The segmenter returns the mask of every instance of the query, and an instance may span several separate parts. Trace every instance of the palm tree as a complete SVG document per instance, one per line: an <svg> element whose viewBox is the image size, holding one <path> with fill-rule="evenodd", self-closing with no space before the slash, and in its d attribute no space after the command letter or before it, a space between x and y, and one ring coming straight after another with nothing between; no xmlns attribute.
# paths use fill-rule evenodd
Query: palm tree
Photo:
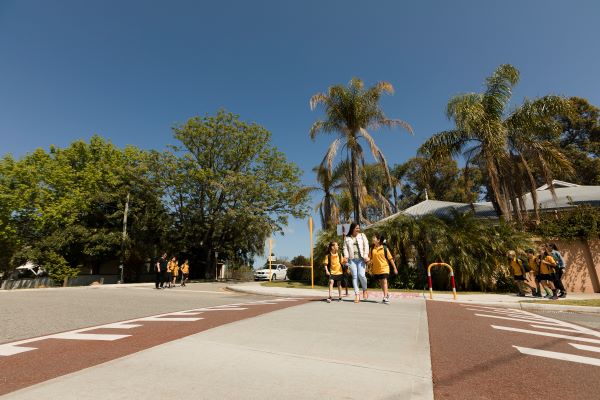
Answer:
<svg viewBox="0 0 600 400"><path fill-rule="evenodd" d="M512 93L512 89L519 80L519 71L511 65L506 64L498 67L492 75L486 79L486 90L482 93L471 93L458 95L450 99L447 108L447 117L455 121L456 129L438 133L426 141L418 151L422 154L433 158L455 156L464 152L468 158L477 157L482 161L488 180L488 184L494 205L499 213L509 220L511 216L509 202L503 189L501 179L502 170L509 164L507 149L507 129L503 121L504 114Z"/></svg>
<svg viewBox="0 0 600 400"><path fill-rule="evenodd" d="M514 216L518 221L527 218L525 196L527 189L531 193L536 221L539 221L536 191L537 184L532 168L543 175L541 180L549 185L554 196L554 189L551 184L553 172L560 171L572 172L573 168L558 146L561 128L556 116L568 114L570 106L568 100L557 96L545 96L532 101L527 100L504 118L505 111L511 96L513 86L518 82L519 73L512 65L500 65L487 81L486 92L459 95L449 101L447 111L448 117L455 120L456 129L439 133L424 143L418 151L435 159L441 156L456 155L463 151L468 159L478 163L482 166L487 176L488 188L497 211L508 221Z"/></svg>
<svg viewBox="0 0 600 400"><path fill-rule="evenodd" d="M339 221L339 208L336 201L335 195L335 191L345 186L343 180L343 172L339 168L331 172L326 163L322 162L319 166L313 168L313 172L317 173L317 180L320 186L312 186L304 188L304 193L308 194L316 192L323 192L323 199L317 204L316 208L318 209L321 220L322 229L327 230L335 226Z"/></svg>
<svg viewBox="0 0 600 400"><path fill-rule="evenodd" d="M319 132L328 133L337 133L338 137L330 144L325 157L330 170L332 167L332 163L340 147L346 148L346 159L351 163L351 194L355 220L360 223L361 215L360 203L361 189L361 167L364 163L364 156L363 149L360 143L361 138L367 141L374 158L384 167L389 185L393 186L386 159L368 130L376 129L382 126L391 127L400 126L412 133L412 127L407 123L401 120L387 118L379 105L379 101L383 93L393 94L393 88L391 84L383 81L366 90L363 81L357 78L353 78L347 87L340 85L331 86L326 93L316 93L310 100L310 106L313 111L320 103L324 105L326 118L315 122L308 133L313 140Z"/></svg>
<svg viewBox="0 0 600 400"><path fill-rule="evenodd" d="M571 163L560 148L559 141L562 131L562 127L556 117L558 115L567 115L571 109L571 104L568 100L558 96L545 96L532 101L527 100L506 119L510 157L513 162L512 176L514 181L512 197L519 199L523 207L524 188L528 189L531 194L536 222L539 222L539 214L536 189L538 185L532 171L532 167L542 174L543 180L548 185L553 196L556 197L552 183L553 174L559 171L569 176L574 171Z"/></svg>

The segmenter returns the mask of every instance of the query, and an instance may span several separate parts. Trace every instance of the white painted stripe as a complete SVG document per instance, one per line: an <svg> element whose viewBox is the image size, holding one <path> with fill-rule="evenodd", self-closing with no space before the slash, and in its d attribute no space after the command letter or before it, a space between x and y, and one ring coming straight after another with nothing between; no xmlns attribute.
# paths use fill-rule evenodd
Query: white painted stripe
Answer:
<svg viewBox="0 0 600 400"><path fill-rule="evenodd" d="M204 319L205 318L189 318L169 317L148 317L144 318L142 318L137 320L138 321L149 322L192 322Z"/></svg>
<svg viewBox="0 0 600 400"><path fill-rule="evenodd" d="M540 317L534 317L527 314L514 312L508 313L503 313L491 311L484 311L489 314L496 314L507 317L512 317L517 318L526 319L534 321L546 321L557 322L553 320L548 320L547 318L539 316ZM475 311L482 311L480 310L472 310Z"/></svg>
<svg viewBox="0 0 600 400"><path fill-rule="evenodd" d="M591 346L578 344L574 343L568 343L572 346L578 349L587 351L596 352L600 353L600 347Z"/></svg>
<svg viewBox="0 0 600 400"><path fill-rule="evenodd" d="M574 329L568 328L563 328L547 326L542 325L530 324L532 328L533 327L535 328L546 329L551 330L568 332L577 333L583 333L579 331Z"/></svg>
<svg viewBox="0 0 600 400"><path fill-rule="evenodd" d="M534 322L543 324L554 325L561 325L554 322L549 322L551 321L546 322L540 321L533 321L530 319L514 318L494 315L480 314L475 314L476 316L506 320L521 322L525 322L529 323Z"/></svg>
<svg viewBox="0 0 600 400"><path fill-rule="evenodd" d="M4 345L0 345L0 356L9 356L37 349L38 348L30 347L18 347L10 344L6 344Z"/></svg>
<svg viewBox="0 0 600 400"><path fill-rule="evenodd" d="M591 343L600 344L600 340L596 339L572 336L552 333L550 332L545 332L529 330L522 329L502 326L498 326L492 325L494 329L510 331L522 333L534 334L535 335L553 337L586 342Z"/></svg>
<svg viewBox="0 0 600 400"><path fill-rule="evenodd" d="M558 352L543 350L529 348L525 347L513 346L519 351L524 354L566 361L595 366L600 366L600 359Z"/></svg>
<svg viewBox="0 0 600 400"><path fill-rule="evenodd" d="M75 332L68 332L64 333L57 334L52 336L51 339L81 340L104 341L112 341L121 339L132 336L130 335L123 335L101 334L91 334Z"/></svg>
<svg viewBox="0 0 600 400"><path fill-rule="evenodd" d="M119 323L112 323L114 324L109 324L100 326L93 329L130 329L139 327L143 326L141 324L137 324Z"/></svg>

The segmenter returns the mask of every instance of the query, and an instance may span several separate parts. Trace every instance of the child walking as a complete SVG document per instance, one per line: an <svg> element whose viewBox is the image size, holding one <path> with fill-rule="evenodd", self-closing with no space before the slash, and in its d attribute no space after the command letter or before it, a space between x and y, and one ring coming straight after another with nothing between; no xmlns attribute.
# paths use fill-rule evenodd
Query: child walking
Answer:
<svg viewBox="0 0 600 400"><path fill-rule="evenodd" d="M339 247L337 242L329 242L328 249L324 262L325 271L329 279L329 296L326 302L331 303L332 299L332 293L334 282L337 282L338 294L338 301L342 300L341 284L343 277L343 271L342 266L346 262L338 251Z"/></svg>
<svg viewBox="0 0 600 400"><path fill-rule="evenodd" d="M372 245L370 257L370 262L371 272L374 278L378 280L383 292L383 303L389 303L388 282L390 271L390 265L392 266L395 273L397 276L398 272L391 253L386 246L384 237L380 234L374 234L372 241Z"/></svg>

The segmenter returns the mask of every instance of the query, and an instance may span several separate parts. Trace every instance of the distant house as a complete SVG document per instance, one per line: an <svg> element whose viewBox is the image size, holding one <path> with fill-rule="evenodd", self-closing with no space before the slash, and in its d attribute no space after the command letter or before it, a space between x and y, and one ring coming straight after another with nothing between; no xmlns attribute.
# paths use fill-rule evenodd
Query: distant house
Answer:
<svg viewBox="0 0 600 400"><path fill-rule="evenodd" d="M552 184L556 195L554 199L549 185L544 185L536 189L538 207L541 212L563 210L583 205L589 205L600 208L600 186L585 186L557 180L553 180ZM374 223L368 227L378 226L401 216L409 216L417 218L427 215L434 215L440 217L449 217L455 212L464 213L473 212L477 218L498 219L497 214L491 202L467 203L458 203L428 199ZM524 197L524 201L527 211L533 212L534 208L531 193L527 193Z"/></svg>
<svg viewBox="0 0 600 400"><path fill-rule="evenodd" d="M600 239L564 240L557 238L553 242L557 244L565 260L567 267L566 272L562 279L568 292L575 292L600 293ZM600 186L585 186L557 180L552 181L555 197L547 184L536 189L538 208L540 212L552 212L564 210L584 205L600 207ZM491 202L471 203L461 203L433 200L428 199L379 221L366 228L376 227L402 216L407 216L418 218L428 215L434 215L440 217L448 217L457 212L462 213L473 212L477 218L497 220L498 216ZM523 198L527 211L533 212L534 208L531 193L527 193Z"/></svg>

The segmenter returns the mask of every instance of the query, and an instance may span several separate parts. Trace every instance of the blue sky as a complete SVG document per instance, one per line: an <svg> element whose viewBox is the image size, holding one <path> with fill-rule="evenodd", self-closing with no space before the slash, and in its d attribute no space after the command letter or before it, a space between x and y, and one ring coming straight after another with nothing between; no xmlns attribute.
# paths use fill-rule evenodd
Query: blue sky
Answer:
<svg viewBox="0 0 600 400"><path fill-rule="evenodd" d="M346 83L355 75L370 85L383 79L392 83L397 93L384 99L381 103L388 116L407 120L415 129L414 137L398 130L373 133L391 164L406 162L427 137L451 126L444 116L445 103L454 94L480 90L484 79L501 63L511 63L521 71L521 81L514 94L513 104L519 104L523 98L552 94L585 97L600 106L600 54L598 50L600 2L592 1L402 1L197 1L64 1L0 0L0 154L11 153L18 157L39 147L62 146L98 133L119 146L131 144L144 148L163 149L173 141L170 127L193 116L213 112L222 107L239 114L243 120L257 122L273 132L273 143L304 170L303 183L315 184L311 168L318 164L333 136L310 141L307 130L322 112L309 110L309 97L333 84ZM275 254L290 257L309 253L307 221L292 220L284 236L275 236Z"/></svg>

